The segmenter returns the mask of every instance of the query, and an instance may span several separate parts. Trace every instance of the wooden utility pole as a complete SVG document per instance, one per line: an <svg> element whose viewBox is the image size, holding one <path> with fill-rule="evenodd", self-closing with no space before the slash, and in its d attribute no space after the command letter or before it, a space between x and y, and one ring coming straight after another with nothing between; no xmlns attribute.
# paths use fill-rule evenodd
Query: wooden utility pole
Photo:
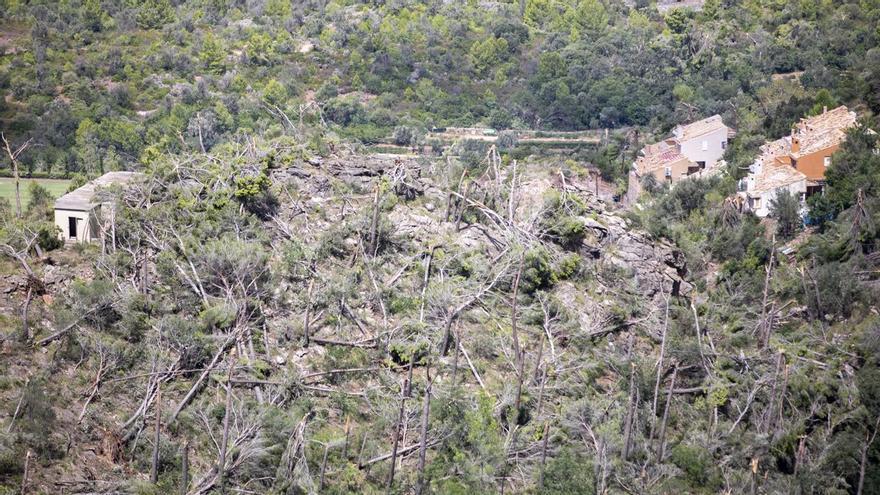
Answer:
<svg viewBox="0 0 880 495"><path fill-rule="evenodd" d="M13 170L15 182L16 209L18 218L22 218L22 210L20 194L20 174L18 160L19 155L30 146L31 138L15 150L13 151L8 141L3 133L0 133L0 137L4 144L5 150L11 162Z"/></svg>

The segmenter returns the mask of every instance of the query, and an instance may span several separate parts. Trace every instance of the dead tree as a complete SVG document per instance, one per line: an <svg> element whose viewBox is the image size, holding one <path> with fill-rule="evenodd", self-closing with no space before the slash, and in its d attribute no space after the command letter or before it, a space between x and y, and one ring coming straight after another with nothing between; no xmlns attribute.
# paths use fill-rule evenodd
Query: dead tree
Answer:
<svg viewBox="0 0 880 495"><path fill-rule="evenodd" d="M393 438L393 445L391 455L391 464L387 484L387 491L390 495L393 485L399 445L401 436L401 428L404 422L405 408L405 402L408 397L413 364L413 358L411 355L409 365L409 370L407 378L405 378L401 388L401 394L399 404L398 415Z"/></svg>
<svg viewBox="0 0 880 495"><path fill-rule="evenodd" d="M657 367L656 378L653 396L652 409L652 419L649 437L653 441L656 422L659 391L661 379L663 372L663 362L665 354L667 332L668 330L669 304L669 300L668 296L664 296L665 302L665 312L664 323L662 332L660 354L656 367Z"/></svg>
<svg viewBox="0 0 880 495"><path fill-rule="evenodd" d="M862 495L864 486L864 481L866 472L867 460L867 455L870 448L875 439L880 428L880 416L875 421L873 431L866 431L866 437L860 453L860 464L859 477L856 495Z"/></svg>
<svg viewBox="0 0 880 495"><path fill-rule="evenodd" d="M27 288L26 298L22 306L22 341L26 342L30 340L30 333L28 315L30 302L35 292L42 293L44 289L42 280L38 278L28 262L28 258L31 251L40 249L37 242L39 234L26 225L14 225L10 230L11 237L16 238L12 242L0 244L0 253L17 260L25 272Z"/></svg>
<svg viewBox="0 0 880 495"><path fill-rule="evenodd" d="M658 462L662 462L665 455L665 450L666 446L665 439L667 422L672 400L672 397L678 370L678 364L673 362L673 370L667 394L666 403L664 407L664 412L660 427L659 437L658 458Z"/></svg>
<svg viewBox="0 0 880 495"><path fill-rule="evenodd" d="M321 465L319 479L319 492L323 491L325 483L325 478L326 466L330 447L330 443L324 444L324 450Z"/></svg>
<svg viewBox="0 0 880 495"><path fill-rule="evenodd" d="M156 484L158 481L158 469L160 453L160 437L161 415L161 389L157 389L157 395L155 409L155 423L154 442L152 455L151 474L151 483Z"/></svg>
<svg viewBox="0 0 880 495"><path fill-rule="evenodd" d="M509 264L503 264L497 271L494 276L463 302L449 311L446 316L444 324L444 336L440 346L440 352L442 356L446 356L452 341L452 325L462 312L470 307L494 288L494 287L506 273ZM489 266L495 266L498 262L507 252L506 248L494 258L489 264Z"/></svg>
<svg viewBox="0 0 880 495"><path fill-rule="evenodd" d="M304 347L308 347L310 342L310 322L311 314L312 298L314 283L314 274L312 274L309 281L306 297L306 306L303 319Z"/></svg>
<svg viewBox="0 0 880 495"><path fill-rule="evenodd" d="M549 429L550 425L549 422L545 422L542 441L541 455L539 476L538 483L538 488L543 490L544 482L544 476L549 436Z"/></svg>
<svg viewBox="0 0 880 495"><path fill-rule="evenodd" d="M204 370L189 391L180 402L172 415L171 419L172 423L193 398L209 374L215 367L223 355L235 342L238 336L239 331L234 331L228 335L223 343L213 357L210 363Z"/></svg>
<svg viewBox="0 0 880 495"><path fill-rule="evenodd" d="M28 490L29 474L30 465L30 461L32 457L32 453L29 449L26 454L25 463L22 476L20 493L22 495L26 495Z"/></svg>
<svg viewBox="0 0 880 495"><path fill-rule="evenodd" d="M416 495L422 495L426 487L425 472L427 444L427 436L429 427L430 405L432 382L430 375L430 369L426 365L426 386L422 409L419 446L418 463L417 467L418 479L416 487Z"/></svg>
<svg viewBox="0 0 880 495"><path fill-rule="evenodd" d="M770 257L767 265L765 269L765 277L763 289L761 313L761 318L759 322L760 331L758 336L759 342L759 347L763 348L768 343L771 330L770 320L772 317L768 315L768 310L769 288L773 270L775 251L775 235L771 244Z"/></svg>
<svg viewBox="0 0 880 495"><path fill-rule="evenodd" d="M377 183L376 187L370 227L369 248L369 254L371 257L375 257L378 251L378 228L380 208L380 202L381 198L380 193L381 185Z"/></svg>
<svg viewBox="0 0 880 495"><path fill-rule="evenodd" d="M190 447L189 440L186 440L184 444L182 458L181 474L181 478L180 495L187 495L188 491L189 483L189 451Z"/></svg>
<svg viewBox="0 0 880 495"><path fill-rule="evenodd" d="M218 462L219 478L221 489L224 487L226 474L226 459L229 437L229 423L231 414L232 402L232 380L234 371L235 359L235 354L233 351L230 361L227 378L226 389L226 397L225 410L223 424L223 431Z"/></svg>
<svg viewBox="0 0 880 495"><path fill-rule="evenodd" d="M638 391L635 382L635 363L630 361L629 386L630 391L626 417L624 423L624 437L622 455L623 460L628 460L632 446L632 434L636 420L636 415L635 411L638 401Z"/></svg>
<svg viewBox="0 0 880 495"><path fill-rule="evenodd" d="M522 273L525 258L521 257L518 269L513 284L513 292L511 302L512 311L511 316L512 339L513 343L517 377L515 403L514 401L515 422L519 420L521 402L523 379L524 358L519 338L517 324L517 302L520 280Z"/></svg>
<svg viewBox="0 0 880 495"><path fill-rule="evenodd" d="M29 139L23 144L13 151L4 133L0 133L0 137L4 144L5 150L11 162L13 170L15 183L15 192L17 217L22 218L22 208L20 194L20 175L18 159L19 155L29 147L32 139Z"/></svg>

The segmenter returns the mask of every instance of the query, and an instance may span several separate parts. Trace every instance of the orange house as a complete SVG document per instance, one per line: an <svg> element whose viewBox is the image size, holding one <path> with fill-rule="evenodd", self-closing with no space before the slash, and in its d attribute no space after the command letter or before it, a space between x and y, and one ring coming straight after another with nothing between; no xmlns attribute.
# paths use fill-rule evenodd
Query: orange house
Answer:
<svg viewBox="0 0 880 495"><path fill-rule="evenodd" d="M789 154L781 158L807 177L808 183L807 195L820 191L824 183L825 171L831 164L831 157L845 139L847 130L856 124L856 113L848 110L847 106L841 106L830 111L826 109L821 114L801 120L792 131L789 141L790 145Z"/></svg>

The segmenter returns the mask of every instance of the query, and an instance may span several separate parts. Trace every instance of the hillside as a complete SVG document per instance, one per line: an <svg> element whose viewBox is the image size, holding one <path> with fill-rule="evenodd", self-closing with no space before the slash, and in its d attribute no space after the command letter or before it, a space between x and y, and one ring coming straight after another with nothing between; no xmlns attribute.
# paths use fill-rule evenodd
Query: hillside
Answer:
<svg viewBox="0 0 880 495"><path fill-rule="evenodd" d="M830 299L810 301L812 290L798 294L796 260L770 259L771 286L765 285L763 263L748 257L775 256L747 216L715 233L727 236L726 250L746 249L747 255L718 273L699 266L701 260L639 229L640 218L594 198L588 172L566 163L482 161L469 169L438 159L376 159L340 151L323 157L290 140L228 146L222 155L162 156L141 183L121 192L115 245L94 245L30 260L37 289L24 278L7 278L3 313L14 330L4 342L2 360L8 432L3 438L3 467L8 487L20 483L28 450L28 486L35 492L161 493L176 490L186 475L190 494L222 490L223 485L270 493L365 493L382 491L393 475L392 491L470 492L613 493L790 491L809 486L830 493L859 478L852 448L861 444L858 425L870 387L860 354L877 330L876 299L843 294L837 310ZM30 294L27 335L21 335L20 308ZM148 483L155 454L157 485ZM11 258L4 271L21 273Z"/></svg>
<svg viewBox="0 0 880 495"><path fill-rule="evenodd" d="M0 0L0 183L12 191L16 173L22 176L20 207L14 192L0 198L0 494L261 494L880 494L880 124L880 3L875 0L716 0L672 2L597 0L436 1L282 0ZM81 186L74 202L54 199Z"/></svg>

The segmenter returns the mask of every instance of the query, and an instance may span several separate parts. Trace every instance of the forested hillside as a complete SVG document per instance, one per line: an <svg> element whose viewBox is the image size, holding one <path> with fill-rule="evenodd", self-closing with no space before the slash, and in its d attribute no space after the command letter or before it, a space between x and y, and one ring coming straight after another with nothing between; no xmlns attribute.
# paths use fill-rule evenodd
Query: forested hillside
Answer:
<svg viewBox="0 0 880 495"><path fill-rule="evenodd" d="M207 150L239 133L282 134L290 121L324 119L341 135L370 143L393 135L395 127L411 128L397 135L402 142L417 140L430 127L483 124L496 128L575 129L644 126L651 131L663 131L683 121L720 112L739 131L779 133L816 104L860 102L875 112L880 110L880 55L877 51L879 7L876 1L707 1L702 11L673 10L664 15L642 0L633 7L617 0L529 0L500 2L214 1L99 1L29 2L6 0L0 16L0 80L0 125L9 135L35 137L36 147L21 159L30 171L60 174L79 172L89 174L131 167L162 152ZM637 146L615 146L609 154L635 153ZM796 72L802 85L776 76Z"/></svg>
<svg viewBox="0 0 880 495"><path fill-rule="evenodd" d="M602 0L431 1L147 0L0 1L0 173L71 178L71 189L112 170L139 171L130 182L97 189L95 201L105 203L97 242L64 244L53 210L53 193L34 182L21 205L0 197L0 493L263 493L880 494L880 137L880 0L707 0L701 9L658 9L654 2ZM762 220L736 202L737 185L763 143L788 135L799 119L845 103L859 118L827 165L823 193L809 197L805 215L794 196L778 195ZM617 203L636 153L680 124L717 114L733 129L721 173L668 185L648 181L638 201ZM521 145L512 129L540 138L576 130L590 146L555 149ZM447 145L435 139L447 127L486 128L495 141L463 138ZM400 147L398 155L371 152L375 143Z"/></svg>

